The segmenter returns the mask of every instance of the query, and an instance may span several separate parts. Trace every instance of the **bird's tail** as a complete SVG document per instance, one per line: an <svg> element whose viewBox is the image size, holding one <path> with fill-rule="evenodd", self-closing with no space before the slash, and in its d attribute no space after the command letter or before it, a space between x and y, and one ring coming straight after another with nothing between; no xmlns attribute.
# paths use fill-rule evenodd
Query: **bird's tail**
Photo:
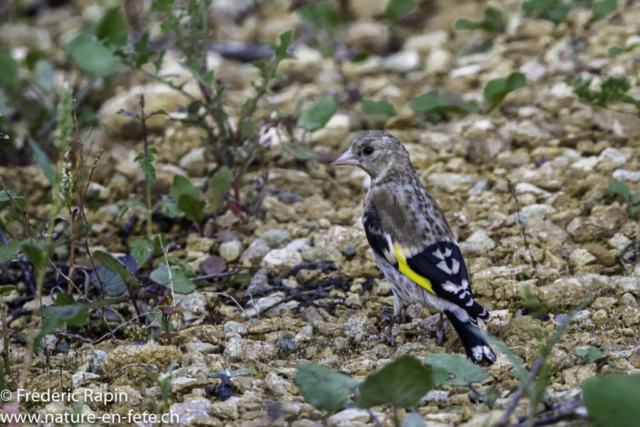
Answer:
<svg viewBox="0 0 640 427"><path fill-rule="evenodd" d="M463 321L453 312L444 309L444 312L459 336L465 349L467 357L474 363L480 363L485 358L489 360L492 364L496 359L496 355L491 349L486 341L482 336L477 324L472 323L470 319Z"/></svg>

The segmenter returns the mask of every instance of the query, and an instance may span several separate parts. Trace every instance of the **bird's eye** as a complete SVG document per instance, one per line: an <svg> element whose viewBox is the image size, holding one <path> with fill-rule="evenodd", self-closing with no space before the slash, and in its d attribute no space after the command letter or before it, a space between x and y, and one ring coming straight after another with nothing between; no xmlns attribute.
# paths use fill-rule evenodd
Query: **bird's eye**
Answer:
<svg viewBox="0 0 640 427"><path fill-rule="evenodd" d="M372 147L366 147L363 149L363 153L366 155L370 155L374 152L374 148Z"/></svg>

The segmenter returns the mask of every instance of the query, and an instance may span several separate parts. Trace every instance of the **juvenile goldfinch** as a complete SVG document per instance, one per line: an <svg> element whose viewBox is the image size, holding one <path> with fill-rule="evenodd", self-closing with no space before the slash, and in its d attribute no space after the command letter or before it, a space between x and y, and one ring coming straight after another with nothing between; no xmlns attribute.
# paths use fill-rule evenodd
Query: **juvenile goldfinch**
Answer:
<svg viewBox="0 0 640 427"><path fill-rule="evenodd" d="M458 245L442 210L435 200L423 187L411 163L409 153L400 141L384 131L366 131L354 138L349 149L334 161L331 165L352 165L360 167L371 177L371 183L365 199L363 211L363 223L367 238L379 266L390 285L394 296L394 315L387 333L392 341L391 329L396 318L401 312L404 304L419 303L429 305L445 314L460 337L468 358L476 364L486 358L492 363L497 357L479 333L477 319L489 320L490 313L478 303L474 301L464 260Z"/></svg>

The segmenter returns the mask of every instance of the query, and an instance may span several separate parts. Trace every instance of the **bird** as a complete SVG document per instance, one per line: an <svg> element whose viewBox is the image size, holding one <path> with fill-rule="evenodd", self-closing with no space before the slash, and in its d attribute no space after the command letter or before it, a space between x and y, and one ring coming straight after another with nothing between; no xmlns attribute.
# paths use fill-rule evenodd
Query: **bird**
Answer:
<svg viewBox="0 0 640 427"><path fill-rule="evenodd" d="M418 303L432 307L445 315L461 339L468 359L477 364L485 360L492 364L496 359L496 355L481 334L478 325L478 319L490 320L490 313L474 299L469 280L468 272L459 246L441 208L433 197L425 190L410 160L409 152L399 140L385 131L373 130L363 132L353 138L347 151L330 164L358 166L369 175L371 180L364 202L362 220L367 240L373 252L378 265L390 285L394 298L394 313L385 335L395 345L392 329L395 320L402 312L404 305Z"/></svg>

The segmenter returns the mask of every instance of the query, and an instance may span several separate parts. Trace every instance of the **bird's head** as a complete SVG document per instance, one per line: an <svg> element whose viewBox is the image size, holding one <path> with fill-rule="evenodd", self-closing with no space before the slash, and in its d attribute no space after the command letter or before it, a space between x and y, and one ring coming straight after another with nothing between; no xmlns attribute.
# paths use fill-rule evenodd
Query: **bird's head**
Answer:
<svg viewBox="0 0 640 427"><path fill-rule="evenodd" d="M396 170L400 171L413 169L410 160L409 153L403 145L398 139L386 132L378 130L366 131L360 134L353 139L348 150L336 159L331 165L351 165L358 166L370 175L373 180L385 175L391 171Z"/></svg>

